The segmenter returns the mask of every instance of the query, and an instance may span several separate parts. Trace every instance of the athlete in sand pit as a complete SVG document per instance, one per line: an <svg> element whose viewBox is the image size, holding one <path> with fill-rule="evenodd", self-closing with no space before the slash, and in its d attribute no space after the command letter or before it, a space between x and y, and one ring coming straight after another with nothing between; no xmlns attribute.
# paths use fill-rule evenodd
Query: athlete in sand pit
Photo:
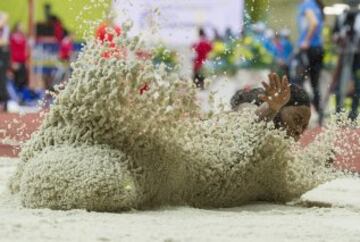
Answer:
<svg viewBox="0 0 360 242"><path fill-rule="evenodd" d="M11 191L19 196L21 203L28 208L81 209L100 211L121 211L133 208L144 209L169 205L188 205L198 207L232 207L259 200L282 202L290 201L328 179L328 170L321 170L332 142L318 142L301 152L291 149L293 142L282 132L265 122L259 122L259 118L267 121L280 119L279 124L288 130L288 134L297 137L290 125L291 121L303 116L304 128L308 122L310 113L305 100L293 86L289 86L286 78L281 79L271 74L269 84L263 83L265 90L259 98L259 107L256 112L224 113L204 120L195 101L195 89L190 88L189 84L178 80L160 69L156 69L150 61L127 58L123 59L114 54L114 48L102 45L99 41L89 41L73 66L74 70L66 86L59 94L39 129L22 149L21 160L16 171L9 184ZM133 57L141 46L135 37L127 46ZM151 87L140 95L139 88L147 84ZM182 118L184 113L189 114L187 120Z"/></svg>
<svg viewBox="0 0 360 242"><path fill-rule="evenodd" d="M263 82L264 89L260 88L254 89L249 91L243 90L238 91L231 99L231 104L234 111L239 111L246 107L252 103L255 105L259 106L256 112L260 119L274 122L277 128L284 128L289 136L293 137L296 140L298 140L307 127L311 116L310 101L309 97L306 92L306 91L296 85L289 85L287 77L285 75L282 79L276 74L273 73L269 75L269 84Z"/></svg>

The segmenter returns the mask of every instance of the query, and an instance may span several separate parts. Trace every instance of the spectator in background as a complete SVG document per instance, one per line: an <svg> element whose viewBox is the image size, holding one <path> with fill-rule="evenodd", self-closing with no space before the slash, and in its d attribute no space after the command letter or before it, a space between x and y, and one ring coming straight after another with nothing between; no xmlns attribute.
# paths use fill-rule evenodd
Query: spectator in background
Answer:
<svg viewBox="0 0 360 242"><path fill-rule="evenodd" d="M212 43L208 40L206 35L204 29L200 28L199 31L199 37L200 37L199 41L192 46L192 48L196 55L193 62L193 67L194 81L197 87L199 87L204 90L204 81L205 77L203 73L202 72L202 68L205 61L207 60L208 56L212 49Z"/></svg>
<svg viewBox="0 0 360 242"><path fill-rule="evenodd" d="M282 29L280 32L280 36L281 40L284 50L284 56L286 60L287 65L289 66L291 58L293 54L294 48L292 43L290 39L290 30L286 29Z"/></svg>
<svg viewBox="0 0 360 242"><path fill-rule="evenodd" d="M275 38L275 34L274 30L269 28L264 32L264 36L262 42L262 44L269 53L273 56L275 56L277 50L274 42Z"/></svg>
<svg viewBox="0 0 360 242"><path fill-rule="evenodd" d="M51 16L50 22L52 26L53 30L54 36L58 42L61 42L64 37L64 34L65 30L61 21L57 16L53 15L54 16Z"/></svg>
<svg viewBox="0 0 360 242"><path fill-rule="evenodd" d="M233 33L230 27L228 27L227 29L226 27L225 34L225 41L229 43L234 41L236 38L235 34Z"/></svg>
<svg viewBox="0 0 360 242"><path fill-rule="evenodd" d="M351 9L345 12L337 18L336 24L334 30L334 40L338 45L341 52L337 69L335 73L334 78L336 89L336 111L340 113L343 109L344 101L345 97L348 92L348 80L349 82L352 78L354 82L354 92L352 96L352 106L349 115L349 119L355 120L358 116L358 109L360 101L360 29L360 11L358 7L358 1L349 1Z"/></svg>
<svg viewBox="0 0 360 242"><path fill-rule="evenodd" d="M52 7L51 4L45 4L44 7L44 12L47 24L51 29L52 34L56 39L59 43L60 43L64 36L64 32L65 30L63 26L62 22L59 17L55 15L52 11Z"/></svg>
<svg viewBox="0 0 360 242"><path fill-rule="evenodd" d="M223 42L224 40L222 36L220 35L219 31L215 28L213 28L214 38L213 42L214 40L214 42L218 41Z"/></svg>
<svg viewBox="0 0 360 242"><path fill-rule="evenodd" d="M279 74L284 75L289 76L289 68L291 56L292 56L293 48L291 41L289 40L289 36L287 32L281 31L280 33L276 33L273 40L273 44L275 52L274 57L276 70Z"/></svg>
<svg viewBox="0 0 360 242"><path fill-rule="evenodd" d="M52 8L50 4L45 4L44 7L45 22L41 23L37 23L36 28L36 32L38 37L47 37L54 38L60 43L64 36L65 29L59 17L52 13Z"/></svg>
<svg viewBox="0 0 360 242"><path fill-rule="evenodd" d="M265 39L264 34L265 36L266 27L265 23L261 22L258 22L252 25L252 33L253 37L256 42L263 43L264 39Z"/></svg>
<svg viewBox="0 0 360 242"><path fill-rule="evenodd" d="M52 15L52 8L51 4L47 3L45 4L44 4L43 8L46 21L49 21Z"/></svg>
<svg viewBox="0 0 360 242"><path fill-rule="evenodd" d="M9 65L9 52L8 48L9 36L9 28L7 24L8 19L8 15L4 12L0 12L0 112L8 110L7 109L7 102L9 98L9 96L6 83L7 83L7 79L6 75Z"/></svg>
<svg viewBox="0 0 360 242"><path fill-rule="evenodd" d="M74 49L74 43L73 34L70 32L65 31L64 34L64 38L60 41L58 56L61 63L57 69L57 71L54 78L54 85L59 84L65 81L69 78L71 73L70 62L73 55Z"/></svg>
<svg viewBox="0 0 360 242"><path fill-rule="evenodd" d="M64 34L64 38L61 40L59 48L59 59L64 62L70 62L72 54L73 54L73 48L74 42L72 33L70 32L65 31Z"/></svg>
<svg viewBox="0 0 360 242"><path fill-rule="evenodd" d="M277 73L282 76L284 75L288 76L288 66L285 52L285 48L284 43L283 43L279 33L277 32L276 32L272 41L274 50L274 65L275 63Z"/></svg>
<svg viewBox="0 0 360 242"><path fill-rule="evenodd" d="M298 83L302 86L305 76L309 76L314 96L312 102L315 108L319 115L319 124L322 125L323 115L323 109L321 105L320 87L319 82L322 69L323 65L323 46L322 33L324 22L324 15L323 11L324 5L321 0L302 0L302 2L299 6L298 23L300 36L298 42L298 46L301 51L305 53L308 59L308 65L302 79L302 83Z"/></svg>
<svg viewBox="0 0 360 242"><path fill-rule="evenodd" d="M28 55L27 48L27 38L20 23L16 23L10 35L10 46L11 62L11 66L14 76L14 84L18 92L28 85L28 74L26 66L27 59Z"/></svg>

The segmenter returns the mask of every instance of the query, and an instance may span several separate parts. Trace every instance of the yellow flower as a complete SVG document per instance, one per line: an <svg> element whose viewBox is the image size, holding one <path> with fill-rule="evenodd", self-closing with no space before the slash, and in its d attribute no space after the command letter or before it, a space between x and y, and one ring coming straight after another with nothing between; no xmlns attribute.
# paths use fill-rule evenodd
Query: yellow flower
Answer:
<svg viewBox="0 0 360 242"><path fill-rule="evenodd" d="M249 36L248 36L244 38L244 44L247 45L251 45L253 42L253 38Z"/></svg>
<svg viewBox="0 0 360 242"><path fill-rule="evenodd" d="M215 42L214 43L213 48L213 52L217 53L218 54L223 53L225 50L225 44L223 42L217 41Z"/></svg>

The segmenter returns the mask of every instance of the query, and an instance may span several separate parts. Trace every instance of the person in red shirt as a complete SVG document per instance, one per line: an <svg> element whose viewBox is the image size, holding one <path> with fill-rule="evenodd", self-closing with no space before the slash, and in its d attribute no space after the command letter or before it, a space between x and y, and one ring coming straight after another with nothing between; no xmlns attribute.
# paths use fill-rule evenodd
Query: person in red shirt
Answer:
<svg viewBox="0 0 360 242"><path fill-rule="evenodd" d="M23 31L21 23L17 23L14 27L10 35L10 49L11 65L14 76L14 82L15 86L19 91L28 85L28 75L26 65L27 60L28 56L27 37Z"/></svg>
<svg viewBox="0 0 360 242"><path fill-rule="evenodd" d="M202 72L202 68L205 61L207 60L208 56L212 49L212 44L207 38L205 32L201 27L199 30L199 37L200 37L199 41L192 46L193 51L197 54L193 62L194 81L197 87L199 87L204 90L204 81L205 77L203 73Z"/></svg>
<svg viewBox="0 0 360 242"><path fill-rule="evenodd" d="M70 64L74 51L74 37L72 33L65 30L64 31L64 36L62 40L61 40L59 44L58 57L62 64L58 66L56 73L54 77L53 82L50 86L48 87L52 89L52 86L62 83L69 79L69 78L71 74L71 69Z"/></svg>
<svg viewBox="0 0 360 242"><path fill-rule="evenodd" d="M64 37L65 33L64 33L65 31L63 25L61 21L57 16L53 16L52 22L54 31L54 35L56 39L60 42L61 42L61 41Z"/></svg>
<svg viewBox="0 0 360 242"><path fill-rule="evenodd" d="M65 37L61 40L59 48L59 58L61 61L68 62L70 61L74 50L73 47L74 43L73 42L73 38L72 34L65 31L64 36Z"/></svg>

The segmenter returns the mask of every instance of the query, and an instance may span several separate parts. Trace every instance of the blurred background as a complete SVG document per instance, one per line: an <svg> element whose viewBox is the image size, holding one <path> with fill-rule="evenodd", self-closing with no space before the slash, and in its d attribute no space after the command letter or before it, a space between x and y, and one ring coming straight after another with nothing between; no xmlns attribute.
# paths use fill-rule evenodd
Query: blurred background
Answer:
<svg viewBox="0 0 360 242"><path fill-rule="evenodd" d="M311 95L313 102L312 128L323 125L330 114L344 110L349 113L349 118L355 119L358 114L360 91L360 60L359 52L360 29L359 0L291 0L189 0L185 1L151 0L13 0L0 2L0 137L11 137L9 142L2 141L4 145L16 146L20 141L25 140L40 123L39 112L47 109L52 102L52 94L55 85L65 83L71 74L71 62L76 59L77 55L88 38L96 37L102 40L109 26L114 27L120 34L123 24L131 19L134 24L129 37L140 33L152 50L146 57L151 59L155 65L165 64L169 72L178 72L184 78L191 78L199 89L198 97L205 111L212 109L206 104L210 93L215 93L215 104L230 109L230 99L237 90L245 88L251 89L267 78L267 74L271 71L288 76L291 82L303 86ZM211 84L206 85L208 79L212 79Z"/></svg>

